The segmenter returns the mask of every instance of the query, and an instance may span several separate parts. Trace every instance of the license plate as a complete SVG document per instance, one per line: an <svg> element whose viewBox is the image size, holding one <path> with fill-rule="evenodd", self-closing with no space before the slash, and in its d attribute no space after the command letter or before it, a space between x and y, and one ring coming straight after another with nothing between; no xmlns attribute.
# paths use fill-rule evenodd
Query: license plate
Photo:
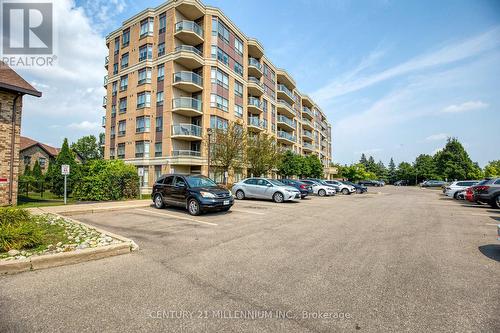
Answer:
<svg viewBox="0 0 500 333"><path fill-rule="evenodd" d="M229 205L230 201L228 200L224 200L223 203L223 205Z"/></svg>

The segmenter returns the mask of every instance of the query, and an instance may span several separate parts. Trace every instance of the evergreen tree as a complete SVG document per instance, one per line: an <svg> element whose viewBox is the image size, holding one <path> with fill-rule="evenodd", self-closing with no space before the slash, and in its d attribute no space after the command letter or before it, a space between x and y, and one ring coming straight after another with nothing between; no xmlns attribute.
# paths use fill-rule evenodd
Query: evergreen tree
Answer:
<svg viewBox="0 0 500 333"><path fill-rule="evenodd" d="M398 180L397 177L396 166L392 157L391 158L388 167L388 173L387 177L390 184L392 184Z"/></svg>
<svg viewBox="0 0 500 333"><path fill-rule="evenodd" d="M368 172L376 174L378 170L377 171L377 166L373 157L374 156L369 156L369 158L366 164L365 163L365 167Z"/></svg>
<svg viewBox="0 0 500 333"><path fill-rule="evenodd" d="M30 164L25 164L25 167L23 175L25 176L29 176L31 175L31 171Z"/></svg>
<svg viewBox="0 0 500 333"><path fill-rule="evenodd" d="M478 166L474 164L460 142L455 138L448 138L447 143L443 149L435 154L434 158L437 174L443 178L450 181L453 180L467 179L476 177L479 173Z"/></svg>
<svg viewBox="0 0 500 333"><path fill-rule="evenodd" d="M51 189L53 193L60 196L64 194L64 177L61 173L61 166L65 164L70 165L70 174L67 178L67 191L69 195L71 193L75 183L78 179L79 175L79 166L75 160L75 153L70 149L68 144L68 140L65 138L61 149L53 165L50 169Z"/></svg>
<svg viewBox="0 0 500 333"><path fill-rule="evenodd" d="M433 157L429 155L424 154L420 154L416 159L414 163L414 169L416 174L417 184L425 180L440 178L436 173L435 163Z"/></svg>
<svg viewBox="0 0 500 333"><path fill-rule="evenodd" d="M363 165L366 168L368 165L368 161L364 153L362 153L359 163Z"/></svg>
<svg viewBox="0 0 500 333"><path fill-rule="evenodd" d="M397 172L397 176L399 180L405 180L410 184L415 184L415 174L413 166L409 163L405 162L401 162L398 166Z"/></svg>
<svg viewBox="0 0 500 333"><path fill-rule="evenodd" d="M388 177L388 173L387 169L382 161L379 161L376 166L377 171L376 172L377 175L379 179L381 179L385 181L387 181Z"/></svg>

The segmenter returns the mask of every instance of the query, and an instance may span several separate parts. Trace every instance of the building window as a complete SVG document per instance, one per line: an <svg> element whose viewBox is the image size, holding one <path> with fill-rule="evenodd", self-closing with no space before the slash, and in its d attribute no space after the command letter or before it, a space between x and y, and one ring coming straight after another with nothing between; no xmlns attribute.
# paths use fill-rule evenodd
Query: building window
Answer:
<svg viewBox="0 0 500 333"><path fill-rule="evenodd" d="M139 49L139 61L143 61L147 59L150 60L152 59L152 44L144 44L146 45L142 45Z"/></svg>
<svg viewBox="0 0 500 333"><path fill-rule="evenodd" d="M115 117L116 115L116 104L112 104L111 109L111 117Z"/></svg>
<svg viewBox="0 0 500 333"><path fill-rule="evenodd" d="M212 35L216 36L217 34L225 43L229 44L229 34L230 36L229 30L218 18L214 17L212 20Z"/></svg>
<svg viewBox="0 0 500 333"><path fill-rule="evenodd" d="M161 165L155 165L154 170L154 181L156 182L161 176L162 175L161 170ZM155 146L156 148L156 145ZM156 155L156 152L155 153Z"/></svg>
<svg viewBox="0 0 500 333"><path fill-rule="evenodd" d="M148 185L149 175L149 171L148 167L138 167L138 169L143 169L143 177L142 175L141 180L140 187L147 187Z"/></svg>
<svg viewBox="0 0 500 333"><path fill-rule="evenodd" d="M227 129L228 125L228 120L225 119L214 115L211 115L210 120L210 126L211 128L220 129Z"/></svg>
<svg viewBox="0 0 500 333"><path fill-rule="evenodd" d="M120 120L118 124L118 136L124 136L126 133L126 120Z"/></svg>
<svg viewBox="0 0 500 333"><path fill-rule="evenodd" d="M149 132L150 130L150 120L149 116L142 116L136 118L136 133L140 133Z"/></svg>
<svg viewBox="0 0 500 333"><path fill-rule="evenodd" d="M123 31L122 38L122 47L125 47L129 45L130 37L130 31L131 30L127 29Z"/></svg>
<svg viewBox="0 0 500 333"><path fill-rule="evenodd" d="M112 96L115 96L117 93L118 81L114 81L112 84Z"/></svg>
<svg viewBox="0 0 500 333"><path fill-rule="evenodd" d="M165 53L165 43L162 43L158 44L158 56L163 56Z"/></svg>
<svg viewBox="0 0 500 333"><path fill-rule="evenodd" d="M226 112L228 112L228 100L223 97L219 95L213 94L211 94L211 101L210 103L211 107L219 108L220 109Z"/></svg>
<svg viewBox="0 0 500 333"><path fill-rule="evenodd" d="M149 92L144 92L137 94L137 108L151 107L151 93Z"/></svg>
<svg viewBox="0 0 500 333"><path fill-rule="evenodd" d="M218 47L216 46L212 46L211 49L211 57L220 61L226 65L230 66L229 65L229 58L228 54L223 51Z"/></svg>
<svg viewBox="0 0 500 333"><path fill-rule="evenodd" d="M39 157L38 162L39 162L39 166L42 168L45 168L46 164L46 158L44 157Z"/></svg>
<svg viewBox="0 0 500 333"><path fill-rule="evenodd" d="M243 84L242 84L238 81L235 80L235 95L241 97L243 97Z"/></svg>
<svg viewBox="0 0 500 333"><path fill-rule="evenodd" d="M155 151L155 157L161 157L162 155L162 142L157 142L154 147Z"/></svg>
<svg viewBox="0 0 500 333"><path fill-rule="evenodd" d="M235 114L236 116L241 118L243 115L243 107L240 105L235 104L234 109Z"/></svg>
<svg viewBox="0 0 500 333"><path fill-rule="evenodd" d="M114 159L115 157L115 148L110 148L109 151L110 159Z"/></svg>
<svg viewBox="0 0 500 333"><path fill-rule="evenodd" d="M144 68L138 71L138 85L144 84L147 83L151 83L151 68Z"/></svg>
<svg viewBox="0 0 500 333"><path fill-rule="evenodd" d="M229 83L229 78L228 74L227 74L221 70L215 67L211 67L211 82L219 85L226 89L230 88L229 87L228 85Z"/></svg>
<svg viewBox="0 0 500 333"><path fill-rule="evenodd" d="M141 141L136 141L135 144L135 156L136 158L141 157L149 158L150 148L150 144L149 142Z"/></svg>
<svg viewBox="0 0 500 333"><path fill-rule="evenodd" d="M262 104L263 106L263 110L266 114L268 110L268 103L266 99L262 99L263 100Z"/></svg>
<svg viewBox="0 0 500 333"><path fill-rule="evenodd" d="M161 116L157 116L155 122L155 126L156 132L162 132L163 128L163 117Z"/></svg>
<svg viewBox="0 0 500 333"><path fill-rule="evenodd" d="M160 15L159 20L159 33L164 33L166 30L166 13L164 13Z"/></svg>
<svg viewBox="0 0 500 333"><path fill-rule="evenodd" d="M128 75L127 75L120 77L120 91L125 91L127 89L128 85Z"/></svg>
<svg viewBox="0 0 500 333"><path fill-rule="evenodd" d="M119 113L125 113L127 110L127 99L126 97L119 99Z"/></svg>
<svg viewBox="0 0 500 333"><path fill-rule="evenodd" d="M130 54L126 53L122 55L121 60L121 67L122 69L128 67L129 61L129 55Z"/></svg>
<svg viewBox="0 0 500 333"><path fill-rule="evenodd" d="M158 65L158 69L157 80L160 81L164 80L164 65L162 64L163 65Z"/></svg>
<svg viewBox="0 0 500 333"><path fill-rule="evenodd" d="M29 165L31 162L31 156L24 156L23 159L25 165Z"/></svg>
<svg viewBox="0 0 500 333"><path fill-rule="evenodd" d="M119 143L117 146L117 157L122 159L125 158L125 143Z"/></svg>
<svg viewBox="0 0 500 333"><path fill-rule="evenodd" d="M153 35L154 25L154 20L153 18L149 18L142 21L140 27L140 38L147 36L151 36Z"/></svg>
<svg viewBox="0 0 500 333"><path fill-rule="evenodd" d="M234 71L241 76L243 76L243 66L239 63L235 61L234 66Z"/></svg>
<svg viewBox="0 0 500 333"><path fill-rule="evenodd" d="M118 37L116 37L114 41L114 53L115 55L119 53L120 43L120 38Z"/></svg>
<svg viewBox="0 0 500 333"><path fill-rule="evenodd" d="M237 37L235 37L235 48L238 54L243 55L243 44L241 40Z"/></svg>
<svg viewBox="0 0 500 333"><path fill-rule="evenodd" d="M114 63L113 66L113 75L116 75L118 72L118 63Z"/></svg>
<svg viewBox="0 0 500 333"><path fill-rule="evenodd" d="M110 127L110 137L111 139L115 138L115 127L114 125Z"/></svg>
<svg viewBox="0 0 500 333"><path fill-rule="evenodd" d="M156 100L156 105L159 106L163 105L164 99L164 92L162 91L158 92L157 91Z"/></svg>

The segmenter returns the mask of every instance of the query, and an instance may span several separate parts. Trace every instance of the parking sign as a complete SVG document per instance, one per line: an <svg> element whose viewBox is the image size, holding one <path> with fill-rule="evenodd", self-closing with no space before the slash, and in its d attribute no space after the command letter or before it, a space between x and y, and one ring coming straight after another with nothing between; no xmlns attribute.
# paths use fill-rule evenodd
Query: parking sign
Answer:
<svg viewBox="0 0 500 333"><path fill-rule="evenodd" d="M61 165L61 174L64 175L69 175L70 173L70 166L68 165Z"/></svg>

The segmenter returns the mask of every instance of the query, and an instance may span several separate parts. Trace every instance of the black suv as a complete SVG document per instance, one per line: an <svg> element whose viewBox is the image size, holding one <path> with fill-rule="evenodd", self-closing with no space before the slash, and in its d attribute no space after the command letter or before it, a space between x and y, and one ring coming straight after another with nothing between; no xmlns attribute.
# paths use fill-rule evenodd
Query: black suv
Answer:
<svg viewBox="0 0 500 333"><path fill-rule="evenodd" d="M166 205L185 207L191 215L198 215L205 211L216 210L228 211L234 203L232 193L228 190L217 185L214 181L207 177L200 175L190 175L170 174L161 176L155 183L153 187L151 196L156 208L162 208Z"/></svg>

